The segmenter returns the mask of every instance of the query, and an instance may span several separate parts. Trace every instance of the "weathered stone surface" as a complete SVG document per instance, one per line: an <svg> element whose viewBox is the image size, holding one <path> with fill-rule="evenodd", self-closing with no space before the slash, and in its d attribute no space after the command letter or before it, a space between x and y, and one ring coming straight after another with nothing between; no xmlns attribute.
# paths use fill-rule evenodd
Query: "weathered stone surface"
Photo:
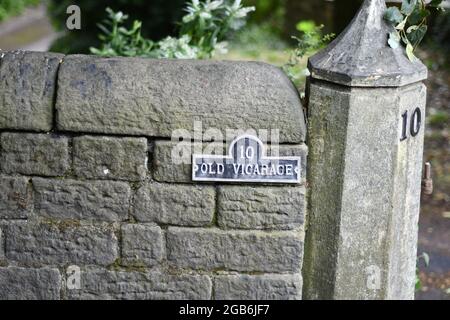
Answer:
<svg viewBox="0 0 450 320"><path fill-rule="evenodd" d="M191 162L193 153L199 153L217 155L224 155L227 148L227 144L204 142L203 144L195 143L176 142L157 140L155 143L153 153L153 178L160 182L192 183L192 166ZM278 148L268 147L268 156L300 156L302 164L302 176L301 183L305 182L306 172L306 168L307 146L303 144L298 145L279 145Z"/></svg>
<svg viewBox="0 0 450 320"><path fill-rule="evenodd" d="M4 259L5 261L5 253L3 233L1 227L0 230L0 264Z"/></svg>
<svg viewBox="0 0 450 320"><path fill-rule="evenodd" d="M18 129L42 131L51 131L53 122L53 101L56 90L56 76L60 60L62 59L63 55L54 53L22 52L14 52L0 53L0 129Z"/></svg>
<svg viewBox="0 0 450 320"><path fill-rule="evenodd" d="M32 181L34 192L35 213L41 216L59 219L77 219L95 221L122 221L127 219L130 205L131 191L130 187L127 183L112 181L81 181L66 179L55 179L33 178Z"/></svg>
<svg viewBox="0 0 450 320"><path fill-rule="evenodd" d="M394 27L390 26L383 18L386 7L385 0L366 0L354 20L344 32L332 43L323 50L309 59L309 68L313 78L320 79L349 86L386 87L402 86L423 80L427 77L427 69L418 59L412 62L407 58L403 45L393 50L388 44L388 34L394 31Z"/></svg>
<svg viewBox="0 0 450 320"><path fill-rule="evenodd" d="M393 192L394 197L393 201L394 205L390 227L389 270L389 282L387 294L387 299L414 299L415 289L417 254L418 232L420 209L421 188L425 124L424 118L426 113L426 87L422 83L399 89L399 109L398 120L406 109L411 117L416 108L421 109L422 121L418 134L414 137L409 133L408 138L398 145L397 154L396 172L390 173L396 178Z"/></svg>
<svg viewBox="0 0 450 320"><path fill-rule="evenodd" d="M163 259L164 253L163 234L161 228L156 225L127 224L122 226L121 233L122 231L122 262L124 265L145 266L153 266L158 264Z"/></svg>
<svg viewBox="0 0 450 320"><path fill-rule="evenodd" d="M141 187L136 193L134 215L137 220L143 222L155 222L163 224L168 224L194 226L209 225L212 221L215 208L215 188L210 186L175 185L173 184L150 183Z"/></svg>
<svg viewBox="0 0 450 320"><path fill-rule="evenodd" d="M268 187L264 186L260 187L244 186L220 186L218 190L218 222L220 227L227 229L293 229L303 224L305 213L305 189L302 187Z"/></svg>
<svg viewBox="0 0 450 320"><path fill-rule="evenodd" d="M318 299L320 289L322 299L332 299L336 258L335 245L338 241L339 221L337 199L340 195L341 191L340 183L343 176L342 156L345 152L345 133L348 123L347 114L343 106L348 105L350 98L349 93L350 89L342 88L342 92L338 94L329 88L312 84L310 89L309 116L309 157L308 180L310 184L309 212L309 220L305 243L304 279L305 295L307 299ZM328 155L324 156L325 150L329 150ZM328 134L334 132L333 136Z"/></svg>
<svg viewBox="0 0 450 320"><path fill-rule="evenodd" d="M56 106L58 113L57 123L59 129L74 131L140 135L170 138L175 129L185 129L192 132L194 121L202 121L203 131L213 127L223 131L227 129L280 129L280 141L292 143L305 141L305 123L298 92L282 71L277 68L266 64L254 62L222 62L209 60L161 60L134 58L100 58L91 56L73 55L65 58L61 66L58 78L58 92Z"/></svg>
<svg viewBox="0 0 450 320"><path fill-rule="evenodd" d="M56 300L60 298L61 282L61 277L58 269L47 268L37 269L30 269L15 267L4 268L0 266L0 300Z"/></svg>
<svg viewBox="0 0 450 320"><path fill-rule="evenodd" d="M31 212L32 206L31 194L29 191L29 179L25 177L11 177L0 175L0 219L23 219L28 217Z"/></svg>
<svg viewBox="0 0 450 320"><path fill-rule="evenodd" d="M6 245L5 249L7 259L13 261L23 264L30 265L65 265L69 264L82 265L88 265L92 264L105 266L113 263L118 256L118 241L112 229L104 227L59 225L21 223L7 226L4 231L6 238Z"/></svg>
<svg viewBox="0 0 450 320"><path fill-rule="evenodd" d="M300 300L302 296L302 276L298 274L281 275L277 274L269 274L267 275L233 275L217 276L214 281L215 285L215 299L220 300Z"/></svg>
<svg viewBox="0 0 450 320"><path fill-rule="evenodd" d="M44 134L8 133L2 133L0 137L2 152L0 158L0 167L2 172L13 174L17 173L28 175L57 176L63 176L69 168L68 138L63 136Z"/></svg>
<svg viewBox="0 0 450 320"><path fill-rule="evenodd" d="M211 298L211 281L208 276L196 275L169 275L158 272L143 273L100 270L91 269L81 272L81 282L82 286L81 290L69 290L68 295L70 299L89 299L108 300L112 299L141 300L159 300L163 299L172 300L195 300L193 299L206 300Z"/></svg>
<svg viewBox="0 0 450 320"><path fill-rule="evenodd" d="M83 178L137 181L145 179L147 171L147 140L144 138L127 138L83 136L74 138L73 143L74 167L74 171L76 175Z"/></svg>
<svg viewBox="0 0 450 320"><path fill-rule="evenodd" d="M206 270L224 269L229 270L253 272L298 272L302 262L303 244L300 232L274 232L270 233L258 231L224 231L215 229L182 228L174 227L169 227L167 234L168 261L173 267Z"/></svg>
<svg viewBox="0 0 450 320"><path fill-rule="evenodd" d="M305 297L312 299L413 299L416 258L417 228L419 209L425 106L425 87L420 83L399 88L354 88L348 89L314 81L311 85L310 112L310 164L308 178L311 187L310 196L310 219L306 242L304 270L305 280ZM408 139L401 141L402 114L408 110L408 119L417 107L421 110L422 120L419 133L415 136L410 135L408 126Z"/></svg>

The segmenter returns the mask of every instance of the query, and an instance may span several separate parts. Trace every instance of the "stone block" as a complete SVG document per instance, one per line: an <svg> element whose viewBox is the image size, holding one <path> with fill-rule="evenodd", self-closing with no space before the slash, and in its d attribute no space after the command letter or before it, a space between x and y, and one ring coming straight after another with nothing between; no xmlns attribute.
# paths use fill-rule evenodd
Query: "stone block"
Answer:
<svg viewBox="0 0 450 320"><path fill-rule="evenodd" d="M42 176L63 176L68 170L70 166L70 162L68 141L67 137L51 134L5 133L0 134L0 142L2 150L0 158L0 167L2 172L11 174L37 175Z"/></svg>
<svg viewBox="0 0 450 320"><path fill-rule="evenodd" d="M280 69L267 64L255 62L231 62L207 60L162 60L135 58L105 58L83 55L72 55L64 58L58 77L58 92L56 104L58 129L70 131L136 135L170 138L174 130L181 129L192 131L195 122L201 119L203 129L216 128L222 131L229 129L275 129L280 131L280 142L297 143L304 141L306 132L305 123L299 95L292 83Z"/></svg>
<svg viewBox="0 0 450 320"><path fill-rule="evenodd" d="M6 238L6 244L5 251L7 259L27 266L46 265L62 266L67 264L82 265L95 265L106 266L112 264L118 257L118 241L112 229L108 227L80 226L40 224L22 223L8 225L4 231Z"/></svg>
<svg viewBox="0 0 450 320"><path fill-rule="evenodd" d="M45 52L31 52L15 51L0 54L0 129L8 129L42 131L51 131L53 124L53 102L56 91L56 82L58 67L64 55Z"/></svg>
<svg viewBox="0 0 450 320"><path fill-rule="evenodd" d="M306 207L305 206L305 189L302 187L268 187L264 186L260 187L246 186L220 186L218 189L218 223L220 227L227 229L293 229L302 225L304 221Z"/></svg>
<svg viewBox="0 0 450 320"><path fill-rule="evenodd" d="M139 181L145 179L147 172L147 162L148 158L147 151L148 147L146 138L130 138L126 137L122 138L110 137L82 136L74 138L73 142L74 172L79 177L89 179L103 179L116 180Z"/></svg>
<svg viewBox="0 0 450 320"><path fill-rule="evenodd" d="M299 274L290 274L242 275L227 275L215 277L215 299L220 300L301 300L302 294L302 276Z"/></svg>
<svg viewBox="0 0 450 320"><path fill-rule="evenodd" d="M137 220L141 222L156 222L162 224L197 226L207 225L212 223L215 207L215 189L211 186L200 186L154 183L150 183L141 187L136 193L135 202L134 215Z"/></svg>
<svg viewBox="0 0 450 320"><path fill-rule="evenodd" d="M130 205L131 189L127 183L115 181L81 181L66 179L56 179L32 178L34 193L34 197L35 211L37 215L57 219L64 219L96 221L122 221L127 219Z"/></svg>
<svg viewBox="0 0 450 320"><path fill-rule="evenodd" d="M60 299L61 281L61 276L58 269L48 268L35 269L15 267L0 267L0 300L56 300Z"/></svg>
<svg viewBox="0 0 450 320"><path fill-rule="evenodd" d="M169 227L167 234L168 261L173 267L200 270L224 270L254 272L299 272L302 263L303 243L299 232L275 232L271 233L258 231L224 231L212 228L206 229Z"/></svg>
<svg viewBox="0 0 450 320"><path fill-rule="evenodd" d="M96 269L90 269L81 272L81 282L82 286L81 290L69 290L68 295L69 299L93 300L111 300L113 299L122 300L206 300L211 298L211 281L208 276L200 275L169 275L159 272L135 272L111 271Z"/></svg>
<svg viewBox="0 0 450 320"><path fill-rule="evenodd" d="M122 234L121 240L122 244L122 264L132 266L154 266L160 263L164 257L164 250L163 233L160 227L156 225L126 224L128 225L123 225L121 230Z"/></svg>
<svg viewBox="0 0 450 320"><path fill-rule="evenodd" d="M29 179L25 177L13 177L0 175L0 219L26 219L30 214L32 210L32 205L31 194L29 186Z"/></svg>

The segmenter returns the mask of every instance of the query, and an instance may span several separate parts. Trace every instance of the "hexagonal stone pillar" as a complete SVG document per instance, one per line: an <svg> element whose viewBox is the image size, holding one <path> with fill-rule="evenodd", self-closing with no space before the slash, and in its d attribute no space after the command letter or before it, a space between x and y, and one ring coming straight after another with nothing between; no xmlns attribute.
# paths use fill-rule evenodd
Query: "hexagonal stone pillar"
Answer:
<svg viewBox="0 0 450 320"><path fill-rule="evenodd" d="M309 207L309 226L307 231L304 268L304 297L311 299L412 299L414 295L417 235L422 165L426 89L421 82L427 77L426 67L419 61L409 62L403 48L393 49L387 45L387 36L392 30L383 19L386 6L383 0L366 0L351 24L333 43L310 59L309 66L311 73L309 88L309 157L308 180L310 186Z"/></svg>

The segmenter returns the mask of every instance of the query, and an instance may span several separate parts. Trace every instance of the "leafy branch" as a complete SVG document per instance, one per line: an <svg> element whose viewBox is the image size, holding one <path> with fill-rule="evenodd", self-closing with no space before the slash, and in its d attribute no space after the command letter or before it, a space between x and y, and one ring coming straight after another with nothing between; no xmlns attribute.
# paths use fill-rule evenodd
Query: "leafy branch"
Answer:
<svg viewBox="0 0 450 320"><path fill-rule="evenodd" d="M394 6L388 8L384 15L384 19L394 26L396 30L389 34L388 44L394 49L398 48L402 42L406 47L406 53L410 61L415 61L415 57L414 52L423 39L427 31L427 17L431 14L431 10L443 11L444 10L441 6L443 0L433 0L429 1L423 0L402 0L401 8Z"/></svg>
<svg viewBox="0 0 450 320"><path fill-rule="evenodd" d="M232 3L228 1L221 0L201 2L198 0L192 0L191 4L186 8L187 14L182 18L180 34L189 36L191 40L200 50L200 58L208 58L212 56L215 51L226 52L227 43L224 41L230 33L238 30L245 26L248 13L254 11L256 7L243 7L240 0L236 0Z"/></svg>
<svg viewBox="0 0 450 320"><path fill-rule="evenodd" d="M330 42L335 36L335 34L329 34L323 35L323 25L317 26L311 21L302 21L297 25L297 29L302 33L299 37L295 36L291 36L297 43L295 47L291 52L288 62L283 65L282 69L293 82L295 83L298 77L298 72L296 70L305 56L320 49ZM306 68L305 72L309 71Z"/></svg>

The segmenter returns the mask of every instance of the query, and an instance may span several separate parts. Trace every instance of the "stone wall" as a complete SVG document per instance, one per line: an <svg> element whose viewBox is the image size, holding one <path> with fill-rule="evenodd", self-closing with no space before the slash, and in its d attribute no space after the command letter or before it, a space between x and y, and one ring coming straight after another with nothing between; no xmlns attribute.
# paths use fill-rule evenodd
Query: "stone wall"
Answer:
<svg viewBox="0 0 450 320"><path fill-rule="evenodd" d="M175 164L171 159L173 147L177 142L171 141L172 131L179 129L192 130L194 121L201 121L202 129L279 130L280 155L299 155L306 166L305 123L299 97L294 87L279 69L265 64L245 62L182 61L112 58L108 59L77 55L70 56L48 53L12 52L0 54L0 299L302 299L302 269L305 211L305 186L203 183L193 183L189 164ZM81 283L74 289L71 279L73 265L80 269Z"/></svg>

